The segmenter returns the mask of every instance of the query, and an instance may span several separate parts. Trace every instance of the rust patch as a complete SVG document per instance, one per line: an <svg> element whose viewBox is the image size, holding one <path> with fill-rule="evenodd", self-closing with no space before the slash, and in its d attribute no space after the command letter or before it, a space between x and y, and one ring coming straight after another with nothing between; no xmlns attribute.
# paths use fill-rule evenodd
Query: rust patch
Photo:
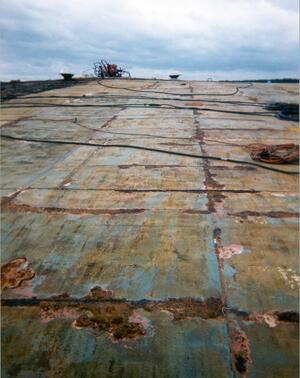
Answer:
<svg viewBox="0 0 300 378"><path fill-rule="evenodd" d="M243 330L235 323L231 322L230 326L228 327L229 331L230 343L230 348L234 369L244 377L248 373L251 361L250 348L250 344L247 336Z"/></svg>
<svg viewBox="0 0 300 378"><path fill-rule="evenodd" d="M210 165L208 160L204 159L203 158L203 162L202 166L204 171L205 177L204 183L205 187L205 190L209 191L214 190L222 190L226 186L218 184L216 180L214 179L215 175L210 172ZM215 194L208 192L207 195L208 202L207 205L209 212L213 213L217 212L219 206L215 206L215 202L219 202L222 205L223 196L220 194L215 195ZM205 142L204 139L205 135L203 130L196 124L196 137L198 138L201 150L203 154L208 156L207 152L204 146Z"/></svg>
<svg viewBox="0 0 300 378"><path fill-rule="evenodd" d="M204 319L218 318L223 316L223 304L219 298L210 298L206 300L196 300L191 298L177 299L171 299L163 301L142 301L134 302L121 300L95 301L93 300L98 299L99 291L102 296L103 288L92 289L90 294L82 298L85 302L74 303L69 302L69 298L66 297L54 302L51 300L40 302L41 322L48 322L56 318L73 320L72 325L75 329L87 328L96 331L106 331L112 338L112 340L135 340L143 336L150 335L152 330L149 320L139 314L136 310L139 308L149 312L156 311L161 311L170 313L173 320L177 321L194 317L200 317ZM88 298L93 301L87 301Z"/></svg>
<svg viewBox="0 0 300 378"><path fill-rule="evenodd" d="M185 106L203 106L203 103L196 101L195 102L191 102L185 103Z"/></svg>
<svg viewBox="0 0 300 378"><path fill-rule="evenodd" d="M75 319L80 316L80 310L79 312L75 305L66 305L58 302L56 303L44 301L40 303L40 312L41 322L43 323L47 323L52 320L55 319Z"/></svg>
<svg viewBox="0 0 300 378"><path fill-rule="evenodd" d="M13 260L1 266L1 286L2 290L7 289L12 289L17 288L25 281L31 280L35 275L34 270L28 267L28 261L26 257L22 257Z"/></svg>
<svg viewBox="0 0 300 378"><path fill-rule="evenodd" d="M210 213L215 213L219 215L219 216L223 215L220 213L224 213L225 215L225 211L223 208L223 200L227 197L222 194L217 192L209 191L208 190L207 195L208 200L207 205L208 209Z"/></svg>
<svg viewBox="0 0 300 378"><path fill-rule="evenodd" d="M159 85L159 81L155 81L154 83L151 83L144 86L145 89L153 89L158 87Z"/></svg>
<svg viewBox="0 0 300 378"><path fill-rule="evenodd" d="M196 139L198 139L200 143L203 143L201 144L205 143L204 140L204 131L198 127L196 129ZM195 122L196 124L196 121Z"/></svg>
<svg viewBox="0 0 300 378"><path fill-rule="evenodd" d="M218 202L222 203L223 201L226 197L225 195L220 193L221 192L211 192L210 195L213 196L213 200L216 202Z"/></svg>
<svg viewBox="0 0 300 378"><path fill-rule="evenodd" d="M151 301L144 305L144 309L149 311L158 310L162 311L166 311L172 314L174 320L179 320L186 319L194 317L199 317L205 319L213 319L223 317L223 306L222 301L218 298L211 297L205 300L196 300L191 298L175 299L171 299L163 301Z"/></svg>
<svg viewBox="0 0 300 378"><path fill-rule="evenodd" d="M51 296L51 301L67 301L72 299L72 298L69 294L65 293L57 295L55 295Z"/></svg>
<svg viewBox="0 0 300 378"><path fill-rule="evenodd" d="M224 189L225 186L223 185L218 184L216 180L213 178L217 175L211 173L208 166L207 162L206 160L206 164L203 164L203 165L205 176L204 184L206 189L209 190L219 190Z"/></svg>
<svg viewBox="0 0 300 378"><path fill-rule="evenodd" d="M258 102L258 98L257 97L249 96L247 97L252 101L256 102L257 103Z"/></svg>
<svg viewBox="0 0 300 378"><path fill-rule="evenodd" d="M143 320L134 321L138 319L138 315L131 309L123 304L119 304L117 305L95 306L89 306L84 313L80 315L80 317L73 322L72 326L77 329L84 328L90 328L95 330L108 332L113 339L118 340L134 340L146 335L146 329L143 324Z"/></svg>
<svg viewBox="0 0 300 378"><path fill-rule="evenodd" d="M207 191L207 200L208 198L207 206L210 213L220 213L223 207L223 199L226 198L225 196L219 193L215 193L209 189Z"/></svg>
<svg viewBox="0 0 300 378"><path fill-rule="evenodd" d="M90 291L84 298L91 299L96 299L100 300L105 299L109 299L113 297L113 292L112 290L104 289L103 288L99 286L94 286Z"/></svg>
<svg viewBox="0 0 300 378"><path fill-rule="evenodd" d="M172 315L172 319L175 321L197 317L205 319L214 319L223 317L223 304L221 299L213 297L205 300L198 300L191 298L170 299L162 301L148 300L132 301L112 299L113 291L96 286L85 296L78 299L70 297L68 294L64 294L39 301L41 321L46 323L54 319L68 319L72 320L72 327L77 329L86 328L96 331L104 331L108 333L113 341L120 340L135 340L143 336L151 335L153 328L147 318L143 317L138 313L138 309L142 309L148 312L158 311L167 312ZM27 304L36 305L37 301L29 302Z"/></svg>
<svg viewBox="0 0 300 378"><path fill-rule="evenodd" d="M113 340L134 340L146 335L148 330L148 320L138 315L134 310L133 306L128 302L118 302L112 303L108 302L79 304L72 304L60 302L54 303L48 301L40 302L40 306L41 322L48 322L56 318L73 319L72 326L77 329L87 328L97 332L105 331L111 336Z"/></svg>
<svg viewBox="0 0 300 378"><path fill-rule="evenodd" d="M128 301L112 301L113 290L104 289L100 286L94 286L87 295L78 300L71 298L68 294L64 294L49 298L49 300L40 302L40 314L42 322L48 322L56 318L67 319L73 319L71 326L77 329L87 328L97 332L105 331L111 336L112 340L135 340L142 336L146 335L149 330L149 323L147 319L141 317L134 309L134 305Z"/></svg>
<svg viewBox="0 0 300 378"><path fill-rule="evenodd" d="M221 235L222 232L220 228L216 227L213 231L214 244L215 250L215 254L217 259L218 265L218 269L220 282L222 297L222 302L225 309L226 309L227 305L227 297L225 281L224 276L224 260L220 258L220 253L223 249Z"/></svg>

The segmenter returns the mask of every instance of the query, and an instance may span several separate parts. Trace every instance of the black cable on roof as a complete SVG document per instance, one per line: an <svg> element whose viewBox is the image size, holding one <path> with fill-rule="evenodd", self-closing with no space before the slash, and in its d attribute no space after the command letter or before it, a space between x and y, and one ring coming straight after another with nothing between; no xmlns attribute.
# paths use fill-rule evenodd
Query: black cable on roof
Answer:
<svg viewBox="0 0 300 378"><path fill-rule="evenodd" d="M92 147L103 148L126 148L142 150L161 153L194 158L199 159L215 160L244 165L249 165L279 173L293 175L297 175L300 173L297 171L287 171L271 167L266 166L252 162L230 159L214 156L199 155L167 150L148 147L139 146L135 145L119 144L101 144L78 141L59 140L39 139L26 138L22 137L17 137L10 135L5 134L1 134L0 137L15 140L31 142L38 143L61 144L66 145L80 145Z"/></svg>
<svg viewBox="0 0 300 378"><path fill-rule="evenodd" d="M217 103L233 105L244 106L254 106L258 107L268 105L265 103L256 103L244 101L235 101L211 99L186 99L170 97L155 97L149 96L127 95L121 95L101 94L96 95L85 95L77 96L73 95L67 96L49 95L43 96L36 96L24 97L24 99L45 99L50 98L65 99L63 98L70 99L79 99L83 100L89 99L114 98L137 99L157 100L166 101L190 102L198 102Z"/></svg>
<svg viewBox="0 0 300 378"><path fill-rule="evenodd" d="M99 80L98 79L97 83L102 86L107 88L114 89L124 90L138 92L157 93L161 94L165 94L181 96L193 96L197 95L212 96L232 96L236 94L241 90L239 89L244 89L248 88L254 84L250 83L246 86L240 87L237 86L235 91L231 93L189 93L191 94L184 93L180 93L168 92L152 90L141 90L125 87L118 87L105 85Z"/></svg>
<svg viewBox="0 0 300 378"><path fill-rule="evenodd" d="M102 107L113 108L115 107L120 108L124 107L131 108L159 108L163 109L186 110L190 110L209 111L213 112L235 114L244 115L267 116L273 116L276 114L272 111L256 112L251 112L227 110L207 108L202 107L188 106L178 106L169 104L153 103L130 104L126 103L112 104L76 104L74 105L70 104L66 104L44 103L45 104L37 103L15 103L8 105L2 105L2 108L28 108L63 107L75 108L88 107Z"/></svg>

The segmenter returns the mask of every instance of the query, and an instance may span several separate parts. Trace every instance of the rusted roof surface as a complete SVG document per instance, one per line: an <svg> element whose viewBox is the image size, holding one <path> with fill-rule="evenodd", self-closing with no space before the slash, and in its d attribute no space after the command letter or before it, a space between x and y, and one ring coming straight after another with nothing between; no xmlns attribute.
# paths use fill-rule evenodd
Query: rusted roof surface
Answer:
<svg viewBox="0 0 300 378"><path fill-rule="evenodd" d="M44 139L46 143L15 140L2 138L2 239L2 367L3 377L229 377L237 376L262 377L298 377L298 357L298 176L279 173L248 165L166 154L123 147L92 147L81 145L48 144L45 140L63 140L88 143L134 145L251 162L246 146L252 143L282 144L297 141L298 125L294 122L281 120L269 114L252 114L263 112L262 102L297 102L297 86L293 84L255 84L229 97L221 94L235 92L235 83L126 80L108 81L109 86L180 93L216 93L215 96L181 96L106 88L94 82L23 97L5 102L2 110L1 133L25 139ZM149 106L150 103L180 106L179 108ZM297 171L297 165L289 165L279 168ZM223 110L243 113L222 113Z"/></svg>

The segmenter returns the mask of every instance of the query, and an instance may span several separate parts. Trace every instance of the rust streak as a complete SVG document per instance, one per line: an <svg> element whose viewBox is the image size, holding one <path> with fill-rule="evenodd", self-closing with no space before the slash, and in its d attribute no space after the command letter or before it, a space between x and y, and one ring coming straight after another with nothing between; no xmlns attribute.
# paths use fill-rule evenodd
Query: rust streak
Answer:
<svg viewBox="0 0 300 378"><path fill-rule="evenodd" d="M256 133L264 131L268 131L274 133L274 129L268 128L258 128L254 129L246 128L230 128L226 127L222 128L218 128L214 127L213 129L209 128L202 128L203 130L208 131L215 131L215 130L224 132L225 131L234 131L236 132L241 131L254 132Z"/></svg>
<svg viewBox="0 0 300 378"><path fill-rule="evenodd" d="M298 313L294 311L275 311L274 313L277 317L278 321L282 322L286 322L299 323L299 313Z"/></svg>
<svg viewBox="0 0 300 378"><path fill-rule="evenodd" d="M255 171L256 169L255 167L239 166L219 166L215 165L210 167L212 168L210 169L227 170L236 170Z"/></svg>
<svg viewBox="0 0 300 378"><path fill-rule="evenodd" d="M122 208L116 209L110 209L88 208L74 208L52 207L42 207L34 206L23 204L17 204L13 202L6 202L2 207L2 211L23 212L23 213L27 212L32 213L53 213L60 214L58 213L69 214L91 214L95 215L102 214L107 214L111 215L120 214L140 214L148 210L143 208L121 209Z"/></svg>
<svg viewBox="0 0 300 378"><path fill-rule="evenodd" d="M27 190L27 188L19 188L14 192L8 195L2 197L1 200L1 209L6 206L6 205L10 203L21 193Z"/></svg>
<svg viewBox="0 0 300 378"><path fill-rule="evenodd" d="M228 215L232 216L236 216L241 218L246 219L249 217L261 217L280 218L299 218L299 213L297 212L276 211L263 212L260 212L254 211L246 210L241 212L233 213L228 213Z"/></svg>
<svg viewBox="0 0 300 378"><path fill-rule="evenodd" d="M113 291L96 286L86 295L80 298L72 297L66 293L45 298L30 297L30 298L1 299L2 306L7 306L11 307L20 306L40 306L41 303L48 303L54 306L60 305L60 308L71 306L75 308L81 305L100 304L104 303L109 304L114 304L125 303L135 309L143 309L149 312L156 311L162 311L171 313L173 320L180 320L186 318L199 317L203 319L224 319L224 308L222 298L213 297L205 299L189 298L172 298L163 300L147 299L143 299L135 301L128 300L124 298L120 299L113 297ZM299 312L285 310L287 311L269 311L264 314L271 314L277 318L278 323L299 323ZM226 311L231 316L235 316L242 321L251 322L261 322L261 314L251 313L233 308L227 308Z"/></svg>
<svg viewBox="0 0 300 378"><path fill-rule="evenodd" d="M236 321L234 320L235 316L234 312L230 314L227 304L227 293L224 272L224 259L221 257L224 250L221 237L222 230L217 226L217 222L224 212L223 205L224 196L223 192L224 186L220 185L215 179L215 175L211 174L209 161L204 159L202 166L205 174L205 179L204 184L207 191L207 205L208 209L212 214L212 222L214 226L213 232L215 253L217 261L220 284L222 309L226 323L229 341L231 355L232 371L240 373L243 377L248 373L251 361L250 352L250 345L247 336L238 326ZM194 122L196 126L196 136L198 139L202 155L208 155L205 149L205 134L204 129L200 129L198 120L196 118L197 113L194 112ZM219 193L215 193L210 190L219 190Z"/></svg>
<svg viewBox="0 0 300 378"><path fill-rule="evenodd" d="M238 326L236 322L230 321L229 331L230 343L230 348L234 366L235 370L243 376L246 376L249 370L250 365L251 361L250 348L250 344L247 336L243 330Z"/></svg>
<svg viewBox="0 0 300 378"><path fill-rule="evenodd" d="M211 213L207 210L203 210L191 209L186 209L188 210L183 210L183 213L188 214L208 214Z"/></svg>
<svg viewBox="0 0 300 378"><path fill-rule="evenodd" d="M140 315L137 310L142 309L148 312L159 311L168 312L174 321L196 317L200 317L204 319L214 319L222 317L222 303L220 299L216 298L210 298L206 300L197 300L190 298L174 299L170 299L162 301L146 300L140 301L112 300L112 291L103 289L99 287L92 288L90 293L77 301L65 294L47 299L39 302L41 321L45 323L58 318L72 320L71 326L76 329L87 328L97 332L106 331L113 340L135 340L143 336L150 335L151 331L150 320Z"/></svg>
<svg viewBox="0 0 300 378"><path fill-rule="evenodd" d="M122 109L118 112L112 117L103 124L102 123L101 128L105 128L109 126L110 126L111 123L118 117L119 113L125 109L125 108L120 106L120 109Z"/></svg>

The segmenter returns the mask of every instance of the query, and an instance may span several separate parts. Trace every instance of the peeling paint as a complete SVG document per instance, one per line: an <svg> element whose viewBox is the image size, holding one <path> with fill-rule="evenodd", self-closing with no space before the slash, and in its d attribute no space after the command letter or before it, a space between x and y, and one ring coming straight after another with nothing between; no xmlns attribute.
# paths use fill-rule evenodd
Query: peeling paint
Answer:
<svg viewBox="0 0 300 378"><path fill-rule="evenodd" d="M248 321L256 321L260 323L264 323L266 324L271 328L277 327L279 324L284 323L299 323L299 313L298 313L294 311L270 311L263 313L259 313L254 311L254 312L250 314L245 316L245 320Z"/></svg>
<svg viewBox="0 0 300 378"><path fill-rule="evenodd" d="M230 244L232 245L225 246L220 248L218 252L219 253L219 257L223 259L229 259L234 255L243 253L245 250L243 246L242 245L234 244Z"/></svg>
<svg viewBox="0 0 300 378"><path fill-rule="evenodd" d="M279 324L278 319L278 318L275 313L271 312L266 312L268 313L261 314L254 312L252 313L250 317L250 320L254 319L257 321L266 323L268 326L272 328L277 326Z"/></svg>
<svg viewBox="0 0 300 378"><path fill-rule="evenodd" d="M291 289L293 289L297 287L300 287L300 278L298 274L296 272L289 268L286 268L278 267L277 270L280 275L282 278Z"/></svg>

